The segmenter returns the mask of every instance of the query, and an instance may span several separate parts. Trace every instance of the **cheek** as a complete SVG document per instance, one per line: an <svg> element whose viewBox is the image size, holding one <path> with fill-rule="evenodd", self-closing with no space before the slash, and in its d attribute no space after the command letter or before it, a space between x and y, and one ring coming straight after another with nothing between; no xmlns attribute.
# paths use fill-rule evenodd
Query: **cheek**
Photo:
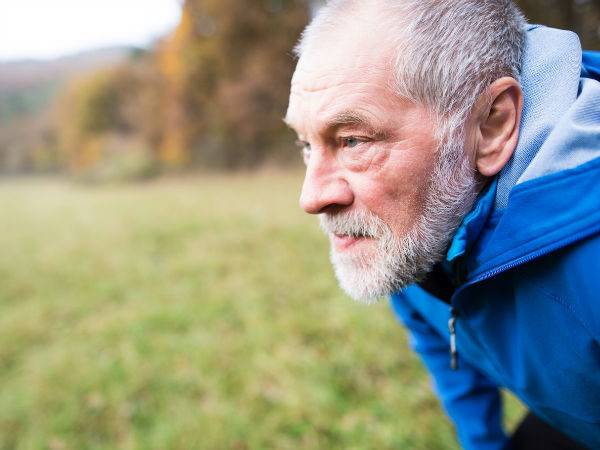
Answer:
<svg viewBox="0 0 600 450"><path fill-rule="evenodd" d="M428 185L434 165L434 151L429 152L423 150L412 152L405 148L396 152L390 152L391 156L365 187L365 201L372 205L371 209L391 226L393 230L402 233L409 229L422 212L426 197Z"/></svg>
<svg viewBox="0 0 600 450"><path fill-rule="evenodd" d="M391 192L398 196L409 195L413 195L418 196L423 193L428 183L435 164L435 150L431 145L417 144L408 145L408 144L394 146L396 147L390 152L390 157L387 162L386 169L381 171L383 178L381 182L388 186Z"/></svg>

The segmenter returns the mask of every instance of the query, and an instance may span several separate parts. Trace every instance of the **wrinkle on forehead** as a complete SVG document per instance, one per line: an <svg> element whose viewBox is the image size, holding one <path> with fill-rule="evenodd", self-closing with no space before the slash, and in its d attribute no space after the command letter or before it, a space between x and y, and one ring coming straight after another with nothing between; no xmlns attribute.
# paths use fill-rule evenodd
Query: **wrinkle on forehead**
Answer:
<svg viewBox="0 0 600 450"><path fill-rule="evenodd" d="M292 80L291 87L291 92L294 93L301 91L313 92L327 89L334 86L351 85L374 85L373 79L389 79L388 87L391 87L392 76L390 68L360 66L349 70L356 74L353 80L348 80L348 73L346 68L339 68L326 73L319 71L310 71L306 70L300 71L296 71Z"/></svg>
<svg viewBox="0 0 600 450"><path fill-rule="evenodd" d="M304 84L301 86L293 85L291 89L291 94L300 96L304 95L308 93L314 93L331 89L335 88L354 86L361 86L365 88L369 86L378 87L380 86L375 83L369 82L345 82L341 81L337 82L330 82L316 83L318 82Z"/></svg>
<svg viewBox="0 0 600 450"><path fill-rule="evenodd" d="M316 60L310 64L300 61L291 82L291 96L303 97L312 93L324 93L329 90L336 89L344 90L346 87L351 92L387 89L391 95L394 91L394 78L391 64L378 64L376 59L371 65L366 60L359 64L354 61L343 61L337 62L331 59L318 64Z"/></svg>
<svg viewBox="0 0 600 450"><path fill-rule="evenodd" d="M299 60L291 82L291 93L297 95L302 92L306 93L319 92L334 87L359 87L363 84L366 89L377 86L392 90L395 84L394 69L394 53L392 48L380 32L372 32L367 39L358 39L356 35L344 35L336 39L333 35L329 41L319 48L308 48Z"/></svg>
<svg viewBox="0 0 600 450"><path fill-rule="evenodd" d="M318 77L298 77L292 84L290 96L290 104L286 121L292 128L298 129L301 121L308 116L318 121L326 121L341 111L353 110L371 116L387 104L403 101L395 93L392 87L387 73L382 70L373 71L369 70L361 80L357 80L357 74L341 70L337 73ZM386 120L380 114L374 114L380 117L371 117L381 122Z"/></svg>

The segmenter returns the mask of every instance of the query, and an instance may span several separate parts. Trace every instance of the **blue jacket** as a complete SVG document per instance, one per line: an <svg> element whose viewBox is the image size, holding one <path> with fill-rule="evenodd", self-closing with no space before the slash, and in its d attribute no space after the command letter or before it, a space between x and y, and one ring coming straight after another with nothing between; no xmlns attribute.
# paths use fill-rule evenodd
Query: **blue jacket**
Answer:
<svg viewBox="0 0 600 450"><path fill-rule="evenodd" d="M574 439L593 449L600 449L600 81L600 53L582 53L577 36L569 32L531 25L528 30L521 80L524 94L524 106L519 143L510 162L479 198L473 210L465 217L452 242L444 266L453 276L458 287L447 304L414 284L391 298L394 311L409 329L412 343L432 374L435 388L447 412L455 424L461 444L468 450L502 449L508 441L501 427L501 405L498 387L506 387L523 401L532 412ZM451 370L449 353L450 335L448 326L451 308L456 312L455 329L458 369Z"/></svg>

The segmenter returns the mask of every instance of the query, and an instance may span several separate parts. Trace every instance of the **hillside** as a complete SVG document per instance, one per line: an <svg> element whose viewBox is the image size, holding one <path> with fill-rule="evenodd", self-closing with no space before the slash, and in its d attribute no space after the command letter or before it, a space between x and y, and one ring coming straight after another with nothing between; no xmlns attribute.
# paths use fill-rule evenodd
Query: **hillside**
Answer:
<svg viewBox="0 0 600 450"><path fill-rule="evenodd" d="M71 77L98 69L125 60L135 49L127 47L100 49L68 56L52 60L25 60L0 62L0 121L5 124L12 120L39 113L49 104L60 87Z"/></svg>

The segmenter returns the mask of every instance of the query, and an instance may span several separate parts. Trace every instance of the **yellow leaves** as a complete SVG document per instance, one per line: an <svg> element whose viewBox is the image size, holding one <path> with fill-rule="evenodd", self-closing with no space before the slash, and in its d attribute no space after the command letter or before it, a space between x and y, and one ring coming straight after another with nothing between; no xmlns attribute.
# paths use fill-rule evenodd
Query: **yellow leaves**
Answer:
<svg viewBox="0 0 600 450"><path fill-rule="evenodd" d="M167 166L167 168L183 168L189 161L189 153L187 150L186 141L180 132L176 128L165 134L165 137L159 150L159 160Z"/></svg>
<svg viewBox="0 0 600 450"><path fill-rule="evenodd" d="M75 81L62 97L59 106L58 134L61 147L66 154L70 166L80 167L81 165L86 166L93 159L92 154L97 155L97 144L91 143L99 134L113 127L118 120L117 102L118 98L112 82L113 71L102 71ZM73 163L73 158L78 161ZM83 154L75 157L79 153Z"/></svg>
<svg viewBox="0 0 600 450"><path fill-rule="evenodd" d="M159 68L168 81L180 84L184 77L184 62L182 57L182 53L191 34L192 26L192 20L189 9L190 8L184 7L181 17L180 22L173 33L167 37L158 51Z"/></svg>
<svg viewBox="0 0 600 450"><path fill-rule="evenodd" d="M103 138L95 136L87 139L82 145L81 149L73 160L76 169L81 170L89 169L95 165L100 159L102 155L102 150Z"/></svg>

